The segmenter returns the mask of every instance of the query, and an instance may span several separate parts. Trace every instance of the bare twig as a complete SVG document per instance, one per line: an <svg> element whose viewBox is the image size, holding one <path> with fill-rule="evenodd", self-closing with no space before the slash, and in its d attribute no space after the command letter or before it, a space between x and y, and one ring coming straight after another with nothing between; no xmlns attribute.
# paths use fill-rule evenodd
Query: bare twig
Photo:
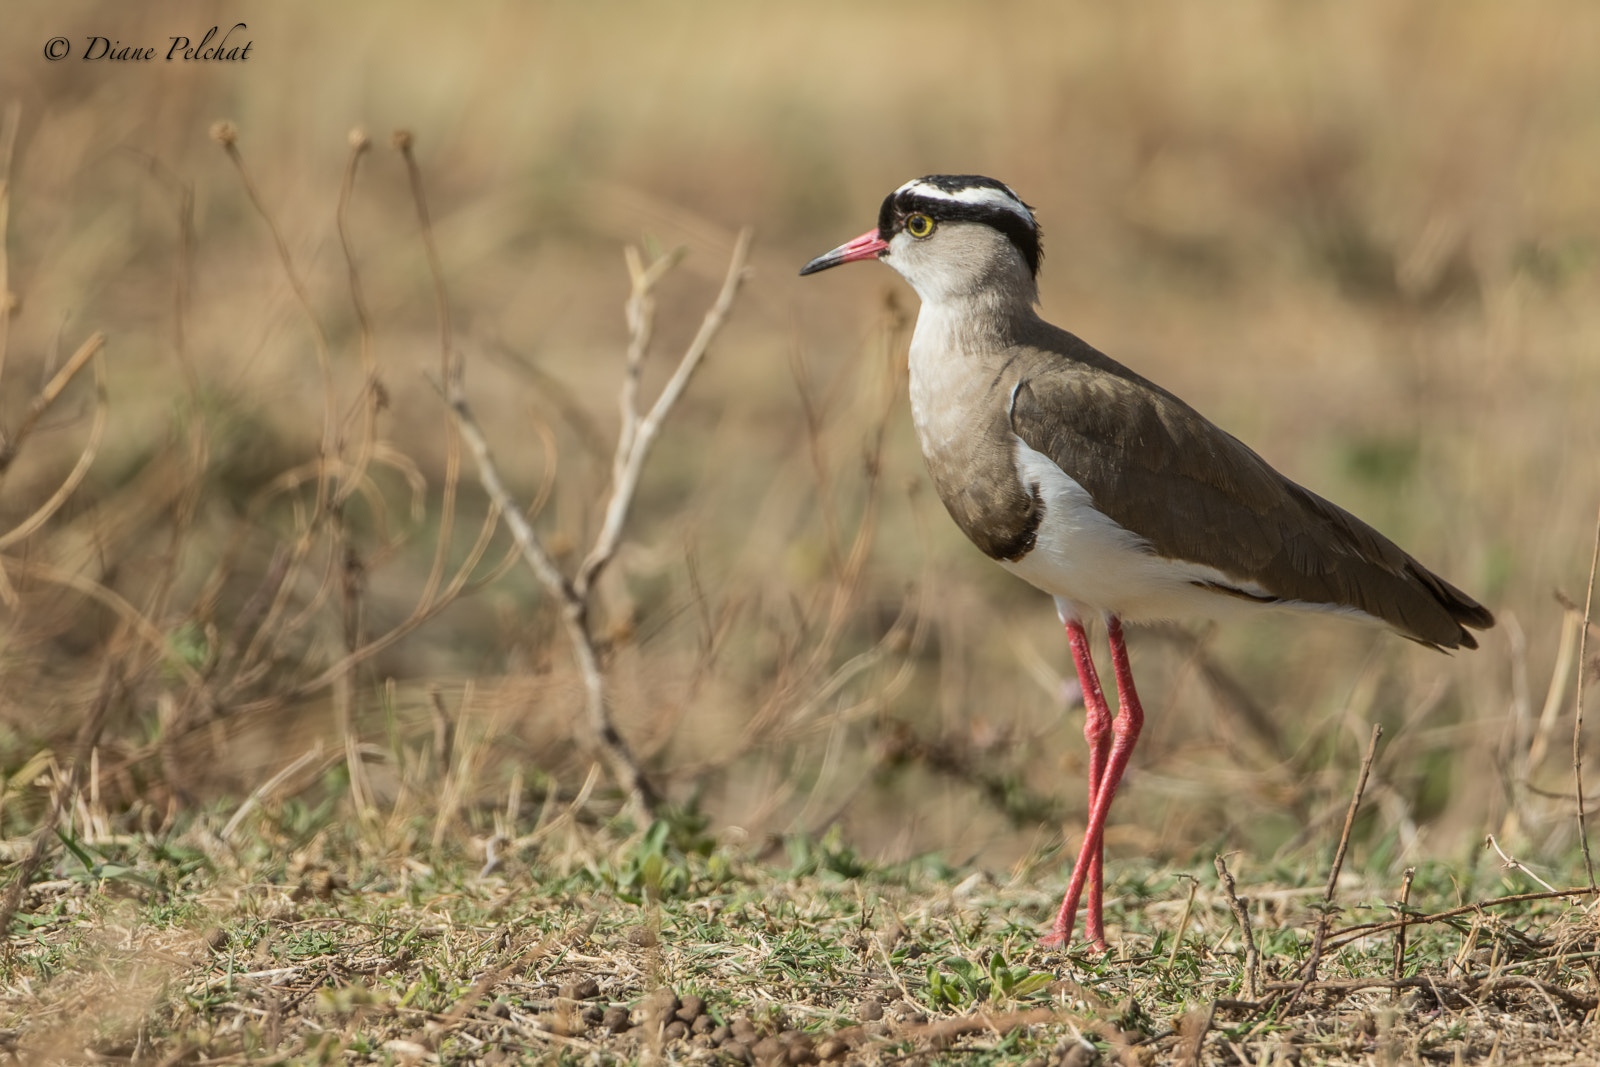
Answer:
<svg viewBox="0 0 1600 1067"><path fill-rule="evenodd" d="M348 211L360 159L370 146L370 140L363 131L356 129L349 134L351 151L341 186L336 217L336 224L346 265L352 305L359 325L359 349L365 384L360 409L364 418L357 456L351 461L352 473L343 481L336 503L341 503L360 485L376 445L377 433L376 422L383 400L373 342L373 323L365 300L349 227Z"/></svg>
<svg viewBox="0 0 1600 1067"><path fill-rule="evenodd" d="M1539 877L1531 870L1519 861L1507 855L1500 847L1493 834L1488 834L1485 840L1485 846L1491 848L1500 856L1503 865L1506 869L1520 871L1536 882L1548 891L1554 891L1554 887Z"/></svg>
<svg viewBox="0 0 1600 1067"><path fill-rule="evenodd" d="M727 318L745 273L752 233L747 227L739 234L721 290L675 370L647 414L640 420L633 409L638 368L634 361L643 357L650 324L646 307L651 289L678 258L672 252L641 271L635 252L630 258L629 267L633 282L630 310L637 300L641 305L636 327L634 310L629 311L630 327L646 331L646 337L636 345L630 345L629 364L623 388L624 423L619 435L613 483L601 529L589 554L581 564L573 584L578 595L584 597L614 555L635 495L642 468L669 412L677 402Z"/></svg>
<svg viewBox="0 0 1600 1067"><path fill-rule="evenodd" d="M89 337L51 378L34 398L16 431L9 435L0 435L0 476L8 470L25 438L32 432L38 421L87 362L97 354L104 344L105 335L97 332Z"/></svg>
<svg viewBox="0 0 1600 1067"><path fill-rule="evenodd" d="M1392 977L1397 980L1403 976L1403 969L1406 950L1407 914L1410 893L1415 873L1415 867L1410 867L1405 870L1398 904L1399 920L1400 924L1396 936L1392 972Z"/></svg>
<svg viewBox="0 0 1600 1067"><path fill-rule="evenodd" d="M1166 971L1170 974L1174 966L1193 915L1193 907L1199 886L1199 880L1189 875L1182 875L1189 883L1189 889L1177 928L1171 952L1166 963Z"/></svg>
<svg viewBox="0 0 1600 1067"><path fill-rule="evenodd" d="M1558 718L1565 693L1565 685L1577 657L1583 620L1576 605L1564 606L1556 656L1545 698L1520 776L1521 784L1526 789L1528 780L1544 762L1554 728Z"/></svg>
<svg viewBox="0 0 1600 1067"><path fill-rule="evenodd" d="M1368 746L1347 814L1324 894L1324 906L1319 916L1311 950L1303 967L1304 978L1280 1011L1279 1018L1284 1018L1306 988L1315 981L1328 930L1328 925L1336 884L1346 855L1353 826L1375 757L1378 742L1382 735L1381 724L1374 723Z"/></svg>
<svg viewBox="0 0 1600 1067"><path fill-rule="evenodd" d="M0 375L4 370L8 348L9 328L14 301L9 285L9 272L6 235L8 227L10 195L10 173L17 133L20 125L21 104L13 100L7 107L0 125Z"/></svg>
<svg viewBox="0 0 1600 1067"><path fill-rule="evenodd" d="M1561 1001L1574 1011L1583 1012L1593 1011L1600 1003L1600 999L1575 993L1558 985L1519 975L1470 976L1460 979L1449 979L1426 975L1398 979L1361 978L1320 980L1309 985L1310 990L1346 993L1367 989L1392 989L1419 988L1482 996L1503 990L1522 989L1538 992ZM1267 984L1267 992L1280 992L1301 987L1303 983L1280 982Z"/></svg>
<svg viewBox="0 0 1600 1067"><path fill-rule="evenodd" d="M88 438L72 470L47 500L13 528L0 535L0 552L26 539L46 523L63 505L81 483L98 452L109 414L103 360L95 357L96 411ZM82 366L81 357L95 356L104 339L102 334L94 334L74 355L33 403L40 411L49 404L65 385L65 378ZM18 444L32 423L30 419L24 423L24 431L10 441L11 446Z"/></svg>
<svg viewBox="0 0 1600 1067"><path fill-rule="evenodd" d="M1248 995L1253 999L1259 997L1259 970L1260 956L1253 934L1247 903L1237 895L1235 881L1228 868L1222 855L1215 856L1215 865L1225 896L1240 927L1245 947L1245 976Z"/></svg>
<svg viewBox="0 0 1600 1067"><path fill-rule="evenodd" d="M505 484L466 398L461 362L450 353L441 267L433 250L419 174L410 151L410 134L396 134L395 144L406 157L417 205L424 226L441 312L441 345L446 349L441 388L460 433L476 463L484 489L509 528L526 563L560 607L561 616L585 689L585 709L589 738L636 813L646 821L653 817L658 795L612 722L605 676L593 630L593 588L598 577L616 554L645 462L669 412L678 401L727 318L745 274L751 235L747 228L738 237L721 290L666 385L644 416L638 413L638 378L650 341L653 307L652 290L677 258L672 254L645 265L635 251L629 250L627 258L632 286L627 308L630 341L619 400L622 422L613 463L613 479L601 527L591 549L570 581L544 545Z"/></svg>
<svg viewBox="0 0 1600 1067"><path fill-rule="evenodd" d="M1587 832L1581 749L1581 735L1583 719L1583 692L1587 664L1586 653L1589 624L1592 617L1593 599L1597 564L1600 564L1600 513L1597 518L1586 592L1578 656L1578 676L1576 681L1575 714L1573 741L1573 760L1575 784L1577 795L1577 818L1579 835L1588 883L1592 891L1597 887Z"/></svg>
<svg viewBox="0 0 1600 1067"><path fill-rule="evenodd" d="M48 814L35 830L28 853L12 872L12 879L0 900L0 937L7 937L27 888L48 853L51 840L55 837L62 815L74 802L82 776L83 744L77 756L64 767L55 769L55 781ZM96 707L88 719L103 721L104 712L118 683L119 674L115 659L107 659L103 666ZM92 746L94 739L86 725L79 739Z"/></svg>
<svg viewBox="0 0 1600 1067"><path fill-rule="evenodd" d="M316 746L304 753L259 786L242 802L220 833L221 840L231 845L238 827L250 813L268 800L287 782L324 758L320 741ZM336 755L334 761L343 757Z"/></svg>
<svg viewBox="0 0 1600 1067"><path fill-rule="evenodd" d="M326 410L320 456L325 462L335 454L336 410L336 395L333 387L331 358L326 333L316 315L310 295L289 251L288 246L276 221L250 175L237 145L238 131L231 122L218 122L211 128L211 136L224 150L233 164L252 203L269 231L282 267L311 333L319 370L323 381ZM325 475L317 479L317 501L316 512L319 516L326 506L329 478Z"/></svg>
<svg viewBox="0 0 1600 1067"><path fill-rule="evenodd" d="M171 671L194 690L202 689L204 682L196 670L171 648L164 632L143 616L135 606L109 587L86 576L38 560L0 557L0 567L32 579L70 588L109 609L130 631L141 637L154 653L161 657L163 668Z"/></svg>
<svg viewBox="0 0 1600 1067"><path fill-rule="evenodd" d="M433 284L439 332L441 378L447 390L460 388L461 361L453 349L452 322L442 263L438 254L420 168L413 153L414 136L407 130L395 130L391 143L401 154L404 160ZM446 451L446 472L434 561L424 591L424 601L431 599L443 576L452 532L460 461L460 444L455 417L447 416Z"/></svg>
<svg viewBox="0 0 1600 1067"><path fill-rule="evenodd" d="M1335 950L1358 939L1399 929L1401 925L1414 926L1447 920L1469 914L1481 914L1483 909L1566 897L1575 899L1600 894L1600 890L1581 886L1566 889L1513 895L1474 902L1436 913L1380 922L1357 924L1333 932L1331 936L1337 939L1328 945L1329 950Z"/></svg>
<svg viewBox="0 0 1600 1067"><path fill-rule="evenodd" d="M1377 745L1383 733L1381 724L1374 723L1368 746L1360 771L1359 778L1348 809L1339 844L1330 872L1324 896L1325 901L1329 903L1333 901L1336 884L1346 855L1353 826L1376 754Z"/></svg>

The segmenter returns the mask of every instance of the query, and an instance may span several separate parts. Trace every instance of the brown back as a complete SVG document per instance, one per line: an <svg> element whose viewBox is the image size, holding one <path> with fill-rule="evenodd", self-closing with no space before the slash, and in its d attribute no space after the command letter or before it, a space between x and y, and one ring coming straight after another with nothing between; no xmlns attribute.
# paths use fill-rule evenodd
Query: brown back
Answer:
<svg viewBox="0 0 1600 1067"><path fill-rule="evenodd" d="M1212 424L1179 399L1112 360L1069 333L1035 319L1037 333L1007 352L1004 377L1015 381L1009 428L1031 447L1048 456L1089 493L1096 507L1118 524L1144 538L1159 555L1203 564L1268 591L1270 598L1351 607L1383 620L1403 635L1437 648L1478 647L1468 628L1492 627L1493 614L1354 516L1281 475L1241 442Z"/></svg>

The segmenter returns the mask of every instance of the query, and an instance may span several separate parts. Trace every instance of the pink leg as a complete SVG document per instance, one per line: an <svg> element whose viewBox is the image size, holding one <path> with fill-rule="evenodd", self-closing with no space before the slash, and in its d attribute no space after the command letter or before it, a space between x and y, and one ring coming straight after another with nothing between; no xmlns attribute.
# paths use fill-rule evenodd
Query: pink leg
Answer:
<svg viewBox="0 0 1600 1067"><path fill-rule="evenodd" d="M1089 820L1081 850L1051 934L1044 939L1045 945L1065 947L1070 941L1078 904L1092 867L1096 876L1090 891L1090 923L1095 924L1101 871L1098 861L1101 855L1105 822L1117 788L1142 728L1144 716L1134 685L1120 620L1114 616L1107 616L1107 627L1119 697L1119 713L1111 727L1114 737L1090 811ZM1090 939L1103 947L1103 930L1091 926Z"/></svg>
<svg viewBox="0 0 1600 1067"><path fill-rule="evenodd" d="M1088 748L1088 798L1091 811L1103 779L1111 743L1112 717L1104 696L1092 658L1087 633L1080 622L1073 620L1066 624L1073 657L1084 696L1085 716L1084 734ZM1104 946L1102 907L1103 899L1103 848L1096 848L1085 878L1088 893L1086 922L1086 934L1090 941L1099 946Z"/></svg>

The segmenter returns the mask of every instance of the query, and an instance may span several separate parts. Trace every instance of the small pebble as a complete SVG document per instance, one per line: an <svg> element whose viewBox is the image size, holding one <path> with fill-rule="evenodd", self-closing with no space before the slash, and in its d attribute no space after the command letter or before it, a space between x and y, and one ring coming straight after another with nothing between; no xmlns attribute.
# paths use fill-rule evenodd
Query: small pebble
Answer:
<svg viewBox="0 0 1600 1067"><path fill-rule="evenodd" d="M667 1026L663 1032L663 1036L669 1040L673 1040L685 1038L688 1034L688 1027L680 1020L675 1020Z"/></svg>
<svg viewBox="0 0 1600 1067"><path fill-rule="evenodd" d="M711 1034L718 1028L714 1019L708 1014L701 1014L694 1018L690 1026L691 1031L696 1034Z"/></svg>
<svg viewBox="0 0 1600 1067"><path fill-rule="evenodd" d="M634 926L628 928L624 933L625 940L637 947L646 948L655 946L658 942L658 936L653 930L645 926Z"/></svg>
<svg viewBox="0 0 1600 1067"><path fill-rule="evenodd" d="M690 995L680 1000L676 1013L677 1017L688 1023L692 1023L694 1019L704 1013L705 1007L705 1002L703 998L696 995Z"/></svg>
<svg viewBox="0 0 1600 1067"><path fill-rule="evenodd" d="M662 986L650 993L641 1006L641 1010L652 1020L670 1021L679 1007L679 999L670 987Z"/></svg>
<svg viewBox="0 0 1600 1067"><path fill-rule="evenodd" d="M857 1013L858 1019L864 1022L869 1022L881 1019L883 1015L883 1004L877 997L869 997L859 1005Z"/></svg>
<svg viewBox="0 0 1600 1067"><path fill-rule="evenodd" d="M775 1037L766 1037L757 1042L750 1050L757 1062L765 1064L778 1062L780 1057L785 1056L785 1049Z"/></svg>
<svg viewBox="0 0 1600 1067"><path fill-rule="evenodd" d="M721 1047L721 1051L724 1056L739 1062L748 1063L752 1062L753 1058L750 1048L742 1042L736 1041L728 1041Z"/></svg>
<svg viewBox="0 0 1600 1067"><path fill-rule="evenodd" d="M580 1014L580 1018L589 1026L599 1025L604 1021L606 1009L596 1004L590 1004L585 1006Z"/></svg>
<svg viewBox="0 0 1600 1067"><path fill-rule="evenodd" d="M814 1049L813 1039L802 1031L790 1029L779 1034L778 1041L785 1048L787 1064L797 1065L815 1063L817 1059Z"/></svg>
<svg viewBox="0 0 1600 1067"><path fill-rule="evenodd" d="M752 1021L746 1016L737 1016L730 1022L730 1030L737 1039L748 1045L753 1045L757 1039L757 1031Z"/></svg>
<svg viewBox="0 0 1600 1067"><path fill-rule="evenodd" d="M591 977L587 977L561 987L559 995L567 999L580 1000L586 1000L599 996L600 988L597 981Z"/></svg>
<svg viewBox="0 0 1600 1067"><path fill-rule="evenodd" d="M714 1042L719 1045L725 1044L730 1040L732 1032L730 1028L726 1025L721 1025L715 1027L711 1032L711 1036Z"/></svg>
<svg viewBox="0 0 1600 1067"><path fill-rule="evenodd" d="M1060 1067L1087 1067L1093 1061L1095 1052L1093 1045L1082 1041L1075 1041L1067 1050L1060 1060Z"/></svg>
<svg viewBox="0 0 1600 1067"><path fill-rule="evenodd" d="M604 1026L613 1033L620 1033L629 1029L632 1025L629 1014L628 1009L619 1005L610 1007L605 1010L601 1021Z"/></svg>

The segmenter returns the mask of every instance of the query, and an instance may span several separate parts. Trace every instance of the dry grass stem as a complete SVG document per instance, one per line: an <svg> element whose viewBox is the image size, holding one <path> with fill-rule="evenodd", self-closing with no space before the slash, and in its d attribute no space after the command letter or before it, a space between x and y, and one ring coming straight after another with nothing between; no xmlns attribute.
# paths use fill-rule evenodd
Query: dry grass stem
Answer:
<svg viewBox="0 0 1600 1067"><path fill-rule="evenodd" d="M1340 839L1323 894L1323 906L1319 911L1311 948L1301 971L1305 976L1280 1009L1279 1018L1285 1017L1305 990L1317 979L1317 971L1325 948L1336 885L1346 856L1350 837L1366 786L1371 767L1375 759L1378 742L1383 732L1380 724L1374 723L1365 755L1347 813Z"/></svg>
<svg viewBox="0 0 1600 1067"><path fill-rule="evenodd" d="M1378 743L1383 733L1381 724L1374 723L1367 748L1347 813L1334 859L1331 865L1323 899L1328 903L1332 904L1338 879L1346 856L1353 827L1376 755Z"/></svg>
<svg viewBox="0 0 1600 1067"><path fill-rule="evenodd" d="M1416 871L1416 867L1408 867L1404 872L1401 890L1398 901L1399 927L1396 932L1392 972L1392 977L1397 980L1403 977L1406 949L1406 940L1408 909L1412 886Z"/></svg>
<svg viewBox="0 0 1600 1067"><path fill-rule="evenodd" d="M1500 858L1504 869L1519 871L1543 887L1546 891L1555 892L1554 887L1544 880L1523 864L1505 853L1500 847L1494 835L1490 834L1485 837L1485 847L1493 849Z"/></svg>
<svg viewBox="0 0 1600 1067"><path fill-rule="evenodd" d="M0 431L0 479L9 470L23 442L37 425L38 421L82 368L99 353L105 342L104 334L96 333L91 335L57 371L35 397L17 429L9 434Z"/></svg>
<svg viewBox="0 0 1600 1067"><path fill-rule="evenodd" d="M15 298L10 288L9 260L7 235L9 230L12 169L16 139L21 119L21 103L16 99L7 103L4 113L0 118L0 379L3 379L7 360L11 321L15 305Z"/></svg>
<svg viewBox="0 0 1600 1067"><path fill-rule="evenodd" d="M1577 800L1576 813L1578 832L1588 883L1592 891L1597 887L1587 831L1585 799L1582 769L1582 752L1583 700L1585 677L1588 670L1587 643L1592 614L1597 565L1600 565L1600 514L1597 514L1582 619L1582 628L1578 653L1578 673L1576 682L1573 745L1573 763L1575 788Z"/></svg>
<svg viewBox="0 0 1600 1067"><path fill-rule="evenodd" d="M645 267L636 250L627 251L631 288L627 311L630 339L619 400L622 418L604 516L593 545L571 580L562 572L506 486L467 401L460 361L448 362L442 388L459 430L473 455L481 481L535 576L560 606L562 620L584 684L587 734L637 815L649 822L659 798L631 749L613 725L606 682L593 622L595 580L615 556L646 460L666 418L683 393L731 311L735 297L746 276L751 234L746 228L737 239L721 289L669 379L647 413L640 415L637 402L638 376L648 348L653 322L653 290L678 257L669 253ZM401 146L410 167L419 214L427 231L426 211L407 136ZM430 262L437 269L437 256L430 251Z"/></svg>
<svg viewBox="0 0 1600 1067"><path fill-rule="evenodd" d="M1260 955L1253 932L1247 902L1238 896L1234 879L1222 855L1215 856L1215 865L1225 896L1239 926L1245 949L1245 961L1244 966L1246 990L1250 998L1255 999L1260 997L1259 967Z"/></svg>

